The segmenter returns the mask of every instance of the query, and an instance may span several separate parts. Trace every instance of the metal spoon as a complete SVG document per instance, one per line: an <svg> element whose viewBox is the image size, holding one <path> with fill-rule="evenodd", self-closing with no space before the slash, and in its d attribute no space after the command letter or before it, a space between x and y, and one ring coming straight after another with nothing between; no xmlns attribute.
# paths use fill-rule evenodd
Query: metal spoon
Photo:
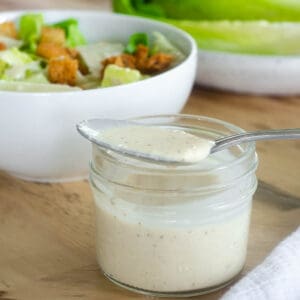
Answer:
<svg viewBox="0 0 300 300"><path fill-rule="evenodd" d="M105 149L111 150L128 156L158 163L187 164L189 162L176 161L168 159L164 157L157 156L120 147L107 143L101 139L101 132L110 129L118 127L147 125L125 120L101 119L92 119L90 120L85 120L77 124L76 126L79 133L90 141ZM248 132L219 138L215 140L210 151L211 154L242 143L263 140L288 139L300 139L300 128L295 128L293 129L287 129L269 130Z"/></svg>

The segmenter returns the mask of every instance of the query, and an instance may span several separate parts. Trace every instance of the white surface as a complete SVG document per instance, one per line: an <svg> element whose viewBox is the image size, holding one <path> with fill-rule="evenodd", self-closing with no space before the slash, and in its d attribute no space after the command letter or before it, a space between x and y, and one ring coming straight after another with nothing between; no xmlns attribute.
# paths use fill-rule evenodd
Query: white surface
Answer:
<svg viewBox="0 0 300 300"><path fill-rule="evenodd" d="M198 84L210 87L238 92L243 92L247 93L273 95L287 95L300 94L300 56L276 56L250 55L198 50L198 64L196 80Z"/></svg>
<svg viewBox="0 0 300 300"><path fill-rule="evenodd" d="M74 92L48 93L34 93L0 92L0 169L4 170L22 178L38 181L65 181L87 176L90 153L89 144L76 132L75 124L83 119L88 119L97 117L122 118L151 114L178 113L186 102L192 86L195 74L197 49L193 40L185 33L167 25L152 21L132 17L87 11L40 11L44 14L46 22L53 22L70 17L78 19L82 31L90 42L105 40L126 42L129 35L138 31L152 32L159 31L165 34L188 55L187 59L177 67L162 74L140 82L111 88ZM15 19L24 12L9 12L0 14L1 21Z"/></svg>
<svg viewBox="0 0 300 300"><path fill-rule="evenodd" d="M262 264L257 267L228 291L222 298L222 300L266 300L270 299L275 300L281 300L285 299L290 300L300 300L300 226L295 232L278 245L264 261Z"/></svg>

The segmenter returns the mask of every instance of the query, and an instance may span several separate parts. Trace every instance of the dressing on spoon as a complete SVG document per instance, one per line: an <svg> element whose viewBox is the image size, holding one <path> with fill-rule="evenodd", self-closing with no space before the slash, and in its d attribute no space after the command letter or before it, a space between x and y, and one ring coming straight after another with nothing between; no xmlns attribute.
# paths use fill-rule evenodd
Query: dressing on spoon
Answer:
<svg viewBox="0 0 300 300"><path fill-rule="evenodd" d="M114 148L117 148L123 151L135 153L140 153L157 160L170 161L186 163L196 163L206 158L210 154L211 149L214 145L214 141L208 140L186 132L182 130L173 129L154 126L126 126L107 129L100 133L99 136L104 143L108 144Z"/></svg>
<svg viewBox="0 0 300 300"><path fill-rule="evenodd" d="M292 139L300 139L300 128L282 129L278 129L261 131L245 132L229 136L221 137L213 141L186 132L182 130L161 127L159 126L145 126L131 121L106 119L93 119L80 122L77 126L79 133L87 139L103 148L121 153L129 156L141 158L146 160L167 163L177 163L190 164L198 162L206 158L209 154L217 152L241 143L250 142L261 140Z"/></svg>

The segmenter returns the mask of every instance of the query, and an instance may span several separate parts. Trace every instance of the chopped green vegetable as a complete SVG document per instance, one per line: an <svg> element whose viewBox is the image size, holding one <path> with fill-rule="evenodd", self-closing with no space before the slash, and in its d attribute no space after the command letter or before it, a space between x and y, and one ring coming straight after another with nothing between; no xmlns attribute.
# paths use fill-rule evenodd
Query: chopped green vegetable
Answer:
<svg viewBox="0 0 300 300"><path fill-rule="evenodd" d="M75 19L72 18L53 24L54 27L62 28L65 32L66 36L66 46L70 47L74 47L87 44L86 43L86 41L78 26L78 21Z"/></svg>
<svg viewBox="0 0 300 300"><path fill-rule="evenodd" d="M85 90L86 89L91 89L98 88L100 87L101 83L99 76L99 75L96 77L92 75L87 75L83 76L79 71L79 73L77 76L77 86Z"/></svg>
<svg viewBox="0 0 300 300"><path fill-rule="evenodd" d="M28 92L58 92L73 91L77 91L81 90L80 88L76 87L72 87L67 85L59 84L37 83L28 82L24 81L12 81L0 80L0 91L7 91Z"/></svg>
<svg viewBox="0 0 300 300"><path fill-rule="evenodd" d="M22 45L22 41L12 38L4 36L5 35L0 35L0 42L4 44L5 44L6 48L19 47Z"/></svg>
<svg viewBox="0 0 300 300"><path fill-rule="evenodd" d="M22 80L26 78L28 78L34 74L35 74L41 71L40 64L36 61L22 65L18 65L12 66L6 69L4 75L3 73L2 79L9 80Z"/></svg>
<svg viewBox="0 0 300 300"><path fill-rule="evenodd" d="M33 61L30 55L14 47L3 51L0 51L0 59L8 64L12 66L20 65L24 65L25 64Z"/></svg>
<svg viewBox="0 0 300 300"><path fill-rule="evenodd" d="M141 44L147 46L149 46L149 42L148 37L146 33L135 33L130 36L127 44L125 48L125 52L131 54L135 53L137 49L137 46Z"/></svg>
<svg viewBox="0 0 300 300"><path fill-rule="evenodd" d="M78 51L81 57L88 68L90 73L94 76L99 77L100 72L102 67L100 62L107 58L111 56L117 56L121 54L124 50L124 46L120 43L119 43L97 42L99 43L90 44L77 47L77 51Z"/></svg>
<svg viewBox="0 0 300 300"><path fill-rule="evenodd" d="M28 53L23 52L16 48L11 48L0 52L0 61L6 64L5 70L1 74L1 78L7 80L18 80L23 79L29 75L41 71L42 69L40 61L32 59L31 55L27 54Z"/></svg>
<svg viewBox="0 0 300 300"><path fill-rule="evenodd" d="M134 82L139 81L143 78L141 73L137 70L135 70L127 68L123 68L113 64L107 66L104 72L103 81L102 79L101 87L108 87L120 85Z"/></svg>
<svg viewBox="0 0 300 300"><path fill-rule="evenodd" d="M41 31L44 24L43 14L27 14L22 16L21 16L20 20L19 29L19 34L24 43L22 50L34 53L36 50L38 41L40 37Z"/></svg>
<svg viewBox="0 0 300 300"><path fill-rule="evenodd" d="M40 72L38 73L33 73L29 75L28 73L24 81L26 82L33 83L48 84L50 83L47 78L45 74Z"/></svg>
<svg viewBox="0 0 300 300"><path fill-rule="evenodd" d="M175 59L175 63L177 64L178 63L184 59L184 57L183 53L172 44L162 33L158 32L154 32L153 35L154 39L153 44L151 51L153 54L159 52L160 52L172 55Z"/></svg>
<svg viewBox="0 0 300 300"><path fill-rule="evenodd" d="M0 77L2 77L5 71L9 66L6 62L0 59Z"/></svg>
<svg viewBox="0 0 300 300"><path fill-rule="evenodd" d="M160 33L154 33L150 44L147 34L142 32L131 35L125 50L125 45L121 43L102 42L87 44L80 30L76 19L70 18L46 27L60 28L60 30L46 30L42 32L44 24L43 15L30 13L20 17L18 35L22 40L15 39L0 35L0 40L5 46L5 50L0 51L0 90L30 92L50 92L89 89L114 86L138 81L151 77L140 72L149 72L137 63L137 56L124 55L124 51L135 55L138 45L142 44L149 47L146 52L150 54L161 52L167 54L171 54L179 60L183 57L180 51L175 47ZM158 15L159 10L155 13L156 6L149 6L144 10ZM136 6L142 9L144 5L143 1L139 1ZM170 64L166 68L164 65L159 69L159 73L165 71ZM62 29L65 33L66 41L63 45L64 37ZM75 47L74 51L69 47ZM148 60L143 61L145 65ZM129 68L119 66L128 66Z"/></svg>

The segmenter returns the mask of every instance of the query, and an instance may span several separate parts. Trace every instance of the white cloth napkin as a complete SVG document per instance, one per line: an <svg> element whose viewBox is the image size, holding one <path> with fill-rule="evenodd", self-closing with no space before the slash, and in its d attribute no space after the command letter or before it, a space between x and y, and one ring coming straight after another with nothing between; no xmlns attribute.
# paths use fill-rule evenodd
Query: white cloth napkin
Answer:
<svg viewBox="0 0 300 300"><path fill-rule="evenodd" d="M300 226L297 230L279 244L263 262L233 286L220 300L300 300Z"/></svg>

